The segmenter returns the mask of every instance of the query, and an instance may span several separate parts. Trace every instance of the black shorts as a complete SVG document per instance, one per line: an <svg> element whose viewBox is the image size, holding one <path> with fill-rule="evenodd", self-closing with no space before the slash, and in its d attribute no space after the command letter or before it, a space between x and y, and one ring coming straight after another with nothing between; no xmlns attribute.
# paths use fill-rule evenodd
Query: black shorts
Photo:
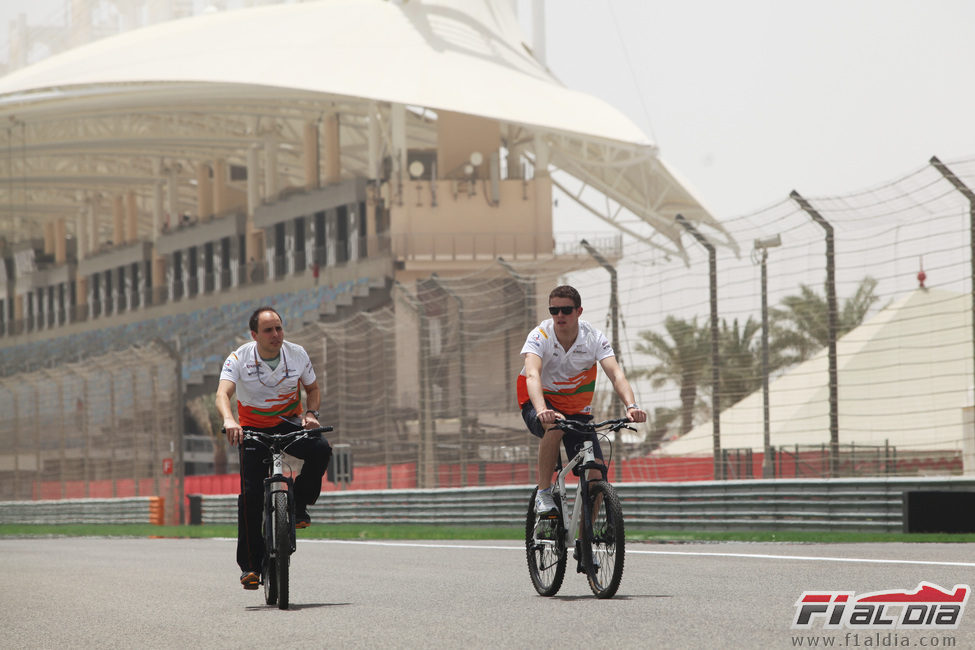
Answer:
<svg viewBox="0 0 975 650"><path fill-rule="evenodd" d="M575 456L582 447L582 443L587 439L593 440L594 454L597 459L604 460L599 443L598 437L592 434L588 435L571 432L564 432L562 442L568 458ZM544 426L539 422L536 411L530 399L522 407L522 415L530 433L540 439L545 435ZM592 421L593 416L585 414L575 414L564 416L570 420L587 423ZM546 403L551 409L551 404Z"/></svg>

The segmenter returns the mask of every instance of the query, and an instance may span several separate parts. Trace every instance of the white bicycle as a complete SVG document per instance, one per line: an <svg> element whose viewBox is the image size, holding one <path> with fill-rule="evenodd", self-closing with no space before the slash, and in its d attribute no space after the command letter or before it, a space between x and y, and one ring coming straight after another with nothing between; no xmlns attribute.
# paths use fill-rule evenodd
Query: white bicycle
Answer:
<svg viewBox="0 0 975 650"><path fill-rule="evenodd" d="M534 507L537 488L531 494L526 521L526 549L529 572L536 591L542 596L554 596L562 585L567 563L567 549L572 546L577 564L577 572L586 574L590 588L597 598L611 598L619 588L624 567L625 539L623 515L618 495L607 479L606 466L594 457L593 442L598 434L609 444L608 437L604 435L624 428L634 429L626 417L593 424L559 419L555 426L566 432L581 433L587 437L578 453L559 470L552 492L558 508L558 513L537 515ZM565 513L566 479L570 472L579 477L571 515Z"/></svg>

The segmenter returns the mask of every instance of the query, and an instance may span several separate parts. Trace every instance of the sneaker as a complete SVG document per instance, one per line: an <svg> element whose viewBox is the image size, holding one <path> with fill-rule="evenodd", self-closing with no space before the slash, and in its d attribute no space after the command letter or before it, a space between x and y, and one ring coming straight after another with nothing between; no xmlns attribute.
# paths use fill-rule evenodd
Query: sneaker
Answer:
<svg viewBox="0 0 975 650"><path fill-rule="evenodd" d="M540 490L536 492L535 503L535 510L537 514L547 514L558 513L559 509L555 502L550 490Z"/></svg>
<svg viewBox="0 0 975 650"><path fill-rule="evenodd" d="M240 582L245 590L254 590L258 589L260 580L259 575L253 571L244 571L241 575Z"/></svg>
<svg viewBox="0 0 975 650"><path fill-rule="evenodd" d="M295 529L301 529L306 528L310 526L311 520L306 508L296 509L296 518Z"/></svg>

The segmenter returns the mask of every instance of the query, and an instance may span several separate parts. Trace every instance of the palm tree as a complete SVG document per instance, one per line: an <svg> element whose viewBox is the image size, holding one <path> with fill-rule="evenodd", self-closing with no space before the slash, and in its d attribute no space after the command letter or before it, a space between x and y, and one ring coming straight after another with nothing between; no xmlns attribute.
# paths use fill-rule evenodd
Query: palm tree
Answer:
<svg viewBox="0 0 975 650"><path fill-rule="evenodd" d="M770 309L771 325L770 348L778 357L776 367L780 368L806 360L829 343L827 300L807 285L800 284L800 294L788 296L781 301L781 307ZM862 323L866 315L879 298L875 293L877 280L867 275L860 283L855 294L844 302L837 315L837 338L857 327Z"/></svg>
<svg viewBox="0 0 975 650"><path fill-rule="evenodd" d="M657 407L654 411L650 423L650 429L645 440L644 454L648 454L658 448L667 434L672 423L678 419L681 415L680 409L665 407Z"/></svg>
<svg viewBox="0 0 975 650"><path fill-rule="evenodd" d="M698 396L701 389L713 390L710 371L710 329L706 326L699 326L696 317L690 321L669 316L664 321L665 334L648 331L640 332L636 351L654 356L660 362L655 366L634 370L633 378L648 377L655 389L670 383L677 385L680 391L680 434L687 433L693 426L695 412L703 409ZM828 343L827 300L806 285L800 285L800 293L783 299L780 307L769 310L771 318L769 369L770 373L806 360ZM721 365L719 393L723 408L730 407L762 386L760 323L750 316L742 326L736 318L730 326L724 319L719 334L719 350ZM844 302L838 313L837 336L841 336L860 325L869 311L879 298L875 293L877 281L868 275L860 283L855 294ZM657 432L657 437L662 437L669 422L664 419L660 424L664 430Z"/></svg>
<svg viewBox="0 0 975 650"><path fill-rule="evenodd" d="M867 275L860 283L854 296L846 300L839 315L839 321L843 327L842 332L845 333L854 329L861 324L870 310L879 298L875 293L878 280Z"/></svg>
<svg viewBox="0 0 975 650"><path fill-rule="evenodd" d="M762 386L761 345L761 323L749 316L743 327L740 327L738 319L734 319L730 329L727 320L722 320L722 326L719 335L720 373L720 402L723 409L730 407Z"/></svg>
<svg viewBox="0 0 975 650"><path fill-rule="evenodd" d="M640 341L635 348L638 352L650 355L660 361L656 366L635 370L633 378L648 377L653 388L660 388L669 382L679 386L681 406L681 434L688 432L692 427L699 386L705 383L705 373L709 365L710 329L699 326L696 317L690 321L669 316L664 321L665 335L648 330L638 333Z"/></svg>

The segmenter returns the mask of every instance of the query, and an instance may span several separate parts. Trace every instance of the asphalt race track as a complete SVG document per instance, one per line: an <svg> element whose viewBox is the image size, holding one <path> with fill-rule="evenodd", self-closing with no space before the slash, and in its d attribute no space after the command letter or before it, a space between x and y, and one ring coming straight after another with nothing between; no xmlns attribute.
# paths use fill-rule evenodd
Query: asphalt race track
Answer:
<svg viewBox="0 0 975 650"><path fill-rule="evenodd" d="M807 630L791 629L802 591L911 592L923 581L947 588L975 584L975 552L967 544L629 544L621 590L613 600L594 600L583 577L569 570L560 593L554 599L537 596L529 581L522 544L515 542L348 542L302 539L292 560L291 609L286 612L263 604L263 591L246 592L239 587L232 540L51 538L0 540L0 565L5 576L0 619L4 647L17 648L280 648L721 648L746 648L843 647L975 647L975 612L963 611L956 629L823 629L822 619Z"/></svg>

